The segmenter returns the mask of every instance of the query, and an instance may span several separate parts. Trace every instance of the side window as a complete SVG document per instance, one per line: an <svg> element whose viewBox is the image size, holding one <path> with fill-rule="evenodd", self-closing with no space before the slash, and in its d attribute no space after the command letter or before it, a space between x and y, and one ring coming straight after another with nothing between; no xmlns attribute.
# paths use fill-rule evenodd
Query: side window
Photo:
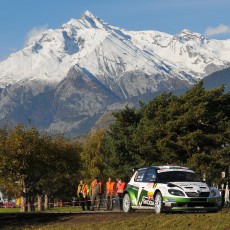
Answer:
<svg viewBox="0 0 230 230"><path fill-rule="evenodd" d="M156 170L154 168L150 168L149 170L148 168L148 172L147 170L145 181L148 182L155 181L156 179Z"/></svg>
<svg viewBox="0 0 230 230"><path fill-rule="evenodd" d="M134 180L136 182L142 182L144 180L144 176L146 171L146 169L140 169L142 170L138 170L136 173Z"/></svg>

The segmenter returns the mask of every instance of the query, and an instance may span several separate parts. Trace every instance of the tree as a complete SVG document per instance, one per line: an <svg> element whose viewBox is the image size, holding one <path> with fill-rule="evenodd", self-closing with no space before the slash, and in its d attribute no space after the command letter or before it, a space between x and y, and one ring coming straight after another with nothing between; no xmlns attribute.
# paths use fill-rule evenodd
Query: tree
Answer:
<svg viewBox="0 0 230 230"><path fill-rule="evenodd" d="M104 169L105 167L104 156L102 148L102 141L104 137L105 133L104 129L99 129L94 132L90 134L87 136L85 145L83 146L83 150L81 154L81 158L82 162L81 172L80 176L88 183L89 183L97 176L104 180L105 176L106 178ZM81 179L80 177L79 180Z"/></svg>
<svg viewBox="0 0 230 230"><path fill-rule="evenodd" d="M76 190L76 183L79 176L81 163L80 160L80 152L82 151L82 147L80 143L66 140L63 135L59 135L51 138L44 133L41 137L41 148L42 156L44 161L43 170L43 174L37 182L38 191L40 195L44 194L46 198L46 202L45 206L47 209L47 202L50 197L57 197L62 200L68 197L74 197Z"/></svg>
<svg viewBox="0 0 230 230"><path fill-rule="evenodd" d="M104 149L107 154L109 169L114 168L113 173L117 173L122 175L122 171L128 172L135 164L138 167L145 165L172 164L188 165L197 169L201 175L205 173L208 178L212 180L219 175L221 170L226 170L229 163L227 159L229 148L230 93L224 93L224 87L220 87L212 90L204 90L202 80L183 95L177 96L167 93L161 95L155 98L145 105L142 105L138 111L133 108L127 108L115 114L116 119L114 124L110 126L105 139L105 145ZM222 163L227 161L228 163Z"/></svg>
<svg viewBox="0 0 230 230"><path fill-rule="evenodd" d="M28 207L31 208L30 204L33 198L32 191L37 181L41 174L41 170L39 168L43 167L37 164L39 157L39 135L36 129L33 128L27 129L21 124L19 124L13 129L9 130L1 141L1 150L0 152L1 156L0 165L1 173L1 177L5 177L7 182L13 184L18 183L21 187L21 192L24 202L22 206L22 211L27 211Z"/></svg>
<svg viewBox="0 0 230 230"><path fill-rule="evenodd" d="M129 108L127 105L126 108L114 114L116 120L114 124L112 124L106 134L105 138L103 142L103 150L105 154L105 159L107 174L108 174L114 177L129 177L132 172L132 168L139 167L137 166L142 165L142 160L139 156L138 151L138 147L135 142L134 137L137 127L141 118L141 114L134 109L136 108Z"/></svg>
<svg viewBox="0 0 230 230"><path fill-rule="evenodd" d="M79 171L81 146L80 144L68 141L63 137L59 136L52 138L45 134L41 135L39 133L35 128L25 128L22 124L18 124L14 129L5 129L0 132L1 137L0 144L0 178L5 178L5 185L7 184L8 189L16 184L20 186L21 189L22 201L21 211L32 211L34 207L33 203L36 195L39 194L40 197L43 194L61 196L68 193L72 196L71 192L76 186L76 181Z"/></svg>

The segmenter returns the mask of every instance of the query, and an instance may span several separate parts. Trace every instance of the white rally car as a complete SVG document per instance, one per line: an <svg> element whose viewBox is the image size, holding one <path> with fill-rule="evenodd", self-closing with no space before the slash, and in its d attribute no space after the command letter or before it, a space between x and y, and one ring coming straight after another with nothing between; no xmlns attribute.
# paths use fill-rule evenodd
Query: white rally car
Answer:
<svg viewBox="0 0 230 230"><path fill-rule="evenodd" d="M123 204L123 211L127 213L136 209L155 209L156 213L176 211L198 211L217 212L221 207L221 194L219 190L214 187L210 187L204 182L200 180L193 170L186 167L176 166L150 166L152 167L147 167L136 170L127 186L126 190L124 191Z"/></svg>

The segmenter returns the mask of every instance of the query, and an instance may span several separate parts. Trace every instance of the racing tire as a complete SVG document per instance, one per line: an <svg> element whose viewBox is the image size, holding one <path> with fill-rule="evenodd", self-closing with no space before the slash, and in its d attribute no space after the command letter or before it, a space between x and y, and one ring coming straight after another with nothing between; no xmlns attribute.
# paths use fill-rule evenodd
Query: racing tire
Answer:
<svg viewBox="0 0 230 230"><path fill-rule="evenodd" d="M131 207L131 202L130 197L128 193L126 193L123 198L123 203L122 208L123 206L123 210L125 213L129 213L132 212L133 209Z"/></svg>
<svg viewBox="0 0 230 230"><path fill-rule="evenodd" d="M156 193L154 201L155 209L155 213L158 214L162 213L163 211L163 199L161 193L162 192L157 192L157 195Z"/></svg>

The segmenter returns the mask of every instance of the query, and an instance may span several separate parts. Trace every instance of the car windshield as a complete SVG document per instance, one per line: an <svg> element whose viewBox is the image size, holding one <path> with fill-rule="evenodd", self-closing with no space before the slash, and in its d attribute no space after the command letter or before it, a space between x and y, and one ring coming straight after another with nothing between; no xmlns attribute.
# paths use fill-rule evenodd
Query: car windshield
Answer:
<svg viewBox="0 0 230 230"><path fill-rule="evenodd" d="M201 181L197 175L193 172L181 171L167 171L159 173L158 174L158 182L164 183L171 182L175 182L190 181L194 182Z"/></svg>

